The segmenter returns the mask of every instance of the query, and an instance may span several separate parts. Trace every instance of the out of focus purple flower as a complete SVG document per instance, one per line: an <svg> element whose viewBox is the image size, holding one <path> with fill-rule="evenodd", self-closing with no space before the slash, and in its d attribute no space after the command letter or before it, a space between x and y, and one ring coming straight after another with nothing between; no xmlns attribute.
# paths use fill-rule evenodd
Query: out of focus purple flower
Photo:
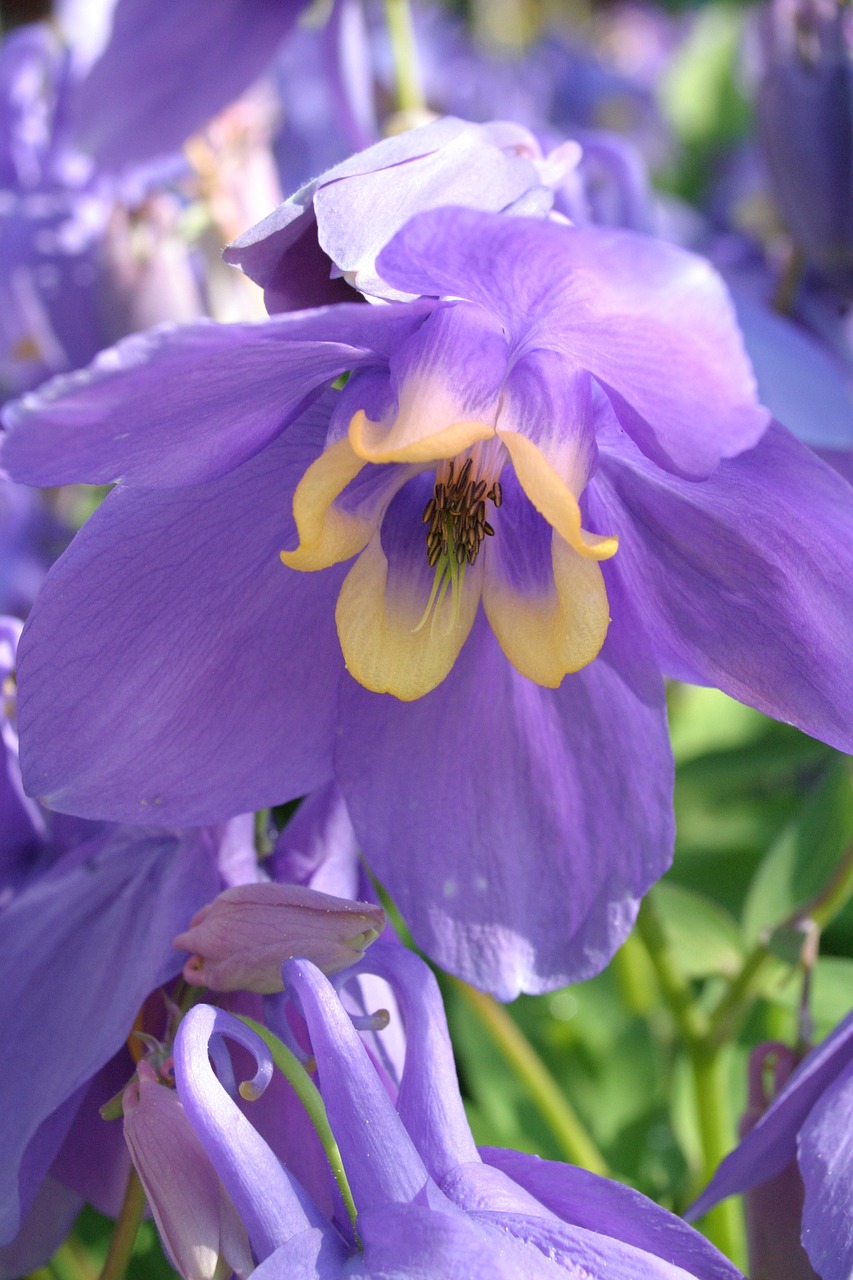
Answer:
<svg viewBox="0 0 853 1280"><path fill-rule="evenodd" d="M764 67L758 93L759 131L776 198L789 230L811 264L840 291L849 295L853 282L853 23L847 5L836 0L772 0L763 16Z"/></svg>
<svg viewBox="0 0 853 1280"><path fill-rule="evenodd" d="M336 778L366 858L399 905L418 941L444 966L505 996L552 987L600 970L631 927L640 897L668 865L672 850L671 771L661 672L717 686L842 748L851 747L846 655L851 623L845 556L853 555L850 489L778 426L766 429L727 297L716 275L700 259L642 236L457 210L437 210L415 216L376 260L388 287L425 298L410 304L342 304L246 326L195 326L135 339L9 411L5 463L17 478L44 483L123 478L53 571L22 640L20 715L26 785L58 807L127 820L142 813L164 823L211 821L306 793ZM323 389L346 371L344 390Z"/></svg>
<svg viewBox="0 0 853 1280"><path fill-rule="evenodd" d="M739 1192L766 1192L753 1208L753 1241L756 1228L764 1233L757 1241L765 1251L778 1246L797 1232L813 1271L799 1250L790 1250L783 1274L806 1278L816 1273L822 1280L847 1280L853 1268L853 1037L853 1013L815 1049L806 1056L738 1146L724 1159L707 1189L691 1208L690 1217L699 1217L720 1200ZM756 1270L755 1280L781 1275L782 1271ZM780 1186L789 1194L792 1187L794 1199L782 1202ZM768 1254L756 1255L756 1262L766 1266ZM766 1216L755 1223L756 1207ZM796 1213L802 1207L801 1224ZM769 1259L783 1257L769 1253Z"/></svg>
<svg viewBox="0 0 853 1280"><path fill-rule="evenodd" d="M353 974L375 973L391 984L406 1028L406 1055L401 1076L391 1081L378 1073L334 987L308 961L290 960L282 969L286 992L305 1020L321 1094L357 1211L354 1231L340 1201L319 1190L310 1193L268 1146L214 1074L209 1057L222 1064L224 1038L239 1040L269 1072L265 1049L241 1023L208 1006L196 1006L182 1023L175 1043L175 1076L184 1111L245 1225L257 1261L256 1278L279 1277L395 1276L535 1279L579 1273L596 1280L616 1274L673 1280L691 1275L706 1280L734 1280L738 1273L712 1246L680 1221L635 1192L584 1171L508 1151L477 1151L467 1123L455 1075L451 1045L435 979L421 961L401 948L376 945Z"/></svg>
<svg viewBox="0 0 853 1280"><path fill-rule="evenodd" d="M60 28L39 22L16 28L0 43L0 397L17 394L58 370L78 366L123 333L163 319L190 319L204 312L204 302L188 247L178 228L179 199L165 188L188 169L177 151L189 136L248 86L270 60L277 44L292 27L306 0L213 0L182 0L152 16L150 7L136 0L93 6L99 19L94 45L78 11L59 15Z"/></svg>

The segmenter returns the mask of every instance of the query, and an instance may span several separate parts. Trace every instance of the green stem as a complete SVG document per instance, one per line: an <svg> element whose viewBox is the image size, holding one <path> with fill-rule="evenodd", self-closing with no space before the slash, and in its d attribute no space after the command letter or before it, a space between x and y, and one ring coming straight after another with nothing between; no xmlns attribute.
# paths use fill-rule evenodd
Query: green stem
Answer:
<svg viewBox="0 0 853 1280"><path fill-rule="evenodd" d="M269 1050L276 1066L293 1089L315 1128L344 1201L346 1210L355 1229L357 1212L344 1168L339 1148L331 1130L322 1096L306 1070L293 1053L267 1028L245 1015L239 1015L242 1021L262 1039ZM240 1093L245 1097L251 1097L241 1086Z"/></svg>
<svg viewBox="0 0 853 1280"><path fill-rule="evenodd" d="M123 1202L110 1243L106 1259L98 1280L122 1280L129 1264L145 1208L145 1194L140 1180L135 1168L131 1167Z"/></svg>
<svg viewBox="0 0 853 1280"><path fill-rule="evenodd" d="M662 995L671 1012L690 1065L702 1153L701 1185L709 1180L723 1156L732 1148L734 1135L725 1076L725 1062L718 1047L709 1042L707 1019L696 1005L690 984L678 966L662 921L655 906L653 891L645 898L638 917L637 932L645 947L658 979ZM707 1237L734 1261L739 1262L746 1256L742 1210L739 1201L728 1200L707 1214L703 1224Z"/></svg>
<svg viewBox="0 0 853 1280"><path fill-rule="evenodd" d="M707 1034L709 1042L715 1046L723 1045L747 1011L757 983L767 964L775 958L767 939L756 944L709 1016ZM824 929L845 905L853 894L853 844L850 844L826 884L810 901L795 911L783 924L794 926L804 920L812 920L820 930Z"/></svg>
<svg viewBox="0 0 853 1280"><path fill-rule="evenodd" d="M548 1124L564 1156L570 1161L598 1174L607 1174L607 1166L604 1158L572 1106L541 1059L516 1023L503 1007L492 998L457 979L450 979L454 988L470 1008L527 1089L531 1098Z"/></svg>
<svg viewBox="0 0 853 1280"><path fill-rule="evenodd" d="M637 920L637 931L654 969L662 992L675 1021L682 1041L689 1050L702 1042L707 1032L706 1020L695 1004L691 987L676 962L660 916L654 903L653 890L644 898Z"/></svg>
<svg viewBox="0 0 853 1280"><path fill-rule="evenodd" d="M410 6L407 0L385 0L386 20L391 43L396 83L397 108L403 112L423 111L426 105L420 75L418 55Z"/></svg>
<svg viewBox="0 0 853 1280"><path fill-rule="evenodd" d="M721 1051L706 1044L693 1046L689 1054L703 1154L700 1187L707 1185L722 1160L734 1144L734 1128L730 1104L731 1091L727 1077L727 1058ZM704 1232L732 1261L743 1268L746 1254L745 1229L742 1204L738 1198L730 1198L712 1208L702 1221Z"/></svg>

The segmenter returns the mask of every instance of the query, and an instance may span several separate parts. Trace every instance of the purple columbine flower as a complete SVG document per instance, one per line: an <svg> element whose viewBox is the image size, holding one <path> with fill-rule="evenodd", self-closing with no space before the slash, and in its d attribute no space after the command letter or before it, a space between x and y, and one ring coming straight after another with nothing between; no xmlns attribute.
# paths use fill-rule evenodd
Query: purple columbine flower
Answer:
<svg viewBox="0 0 853 1280"><path fill-rule="evenodd" d="M814 1050L807 1055L739 1146L724 1159L708 1187L690 1209L689 1217L699 1217L720 1200L791 1173L790 1167L796 1160L804 1191L801 1230L801 1244L820 1280L847 1280L853 1268L853 1141L850 1134L853 1111L853 1017L852 1013Z"/></svg>
<svg viewBox="0 0 853 1280"><path fill-rule="evenodd" d="M758 114L761 140L779 207L790 231L810 264L842 291L849 294L853 280L853 69L851 65L853 26L847 6L837 0L772 0L763 16L764 70L758 93Z"/></svg>
<svg viewBox="0 0 853 1280"><path fill-rule="evenodd" d="M19 715L25 785L59 809L168 824L217 820L308 792L336 777L366 859L399 904L418 941L440 964L504 996L550 988L598 972L630 929L641 896L671 861L672 773L661 673L716 686L845 750L852 747L849 666L853 517L849 487L777 425L767 430L724 286L702 259L639 235L444 208L415 216L376 260L391 288L427 297L409 304L341 304L249 325L168 327L129 341L8 410L4 463L17 479L41 484L122 479L53 570L22 637Z"/></svg>
<svg viewBox="0 0 853 1280"><path fill-rule="evenodd" d="M242 1219L259 1265L252 1274L260 1280L298 1275L325 1280L346 1276L470 1277L542 1280L567 1274L601 1280L614 1275L661 1280L735 1280L739 1273L704 1238L638 1193L581 1170L508 1151L477 1151L466 1119L454 1071L452 1050L436 981L421 960L401 948L376 945L355 972L379 974L391 984L406 1023L407 1049L402 1075L394 1086L381 1078L332 985L308 961L290 960L283 968L284 987L305 1018L322 1097L357 1213L353 1230L340 1202L327 1196L323 1207L274 1153L214 1074L209 1057L222 1064L222 1038L236 1038L264 1064L266 1051L243 1025L207 1005L194 1008L183 1022L175 1044L175 1079L187 1117Z"/></svg>

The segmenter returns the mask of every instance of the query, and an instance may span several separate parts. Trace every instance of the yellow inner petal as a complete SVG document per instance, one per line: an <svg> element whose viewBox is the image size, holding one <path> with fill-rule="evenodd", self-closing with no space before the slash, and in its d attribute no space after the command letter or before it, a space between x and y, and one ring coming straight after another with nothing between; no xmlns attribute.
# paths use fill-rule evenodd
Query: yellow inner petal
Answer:
<svg viewBox="0 0 853 1280"><path fill-rule="evenodd" d="M498 548L493 559L491 549L483 584L483 606L492 629L506 657L521 674L543 686L556 688L567 673L580 670L596 657L605 639L610 619L604 579L599 564L570 547L557 532L552 532L551 558L554 577L553 587L539 596L517 591L499 574Z"/></svg>
<svg viewBox="0 0 853 1280"><path fill-rule="evenodd" d="M429 592L423 590L423 577L416 585L401 579L389 585L388 566L378 530L349 572L341 588L336 609L337 630L346 666L353 678L373 692L390 693L402 701L413 701L430 692L447 677L470 631L479 604L482 566L468 567L459 591L454 597L449 590L434 602L430 618L422 625Z"/></svg>
<svg viewBox="0 0 853 1280"><path fill-rule="evenodd" d="M365 466L364 460L356 456L346 438L328 447L306 470L295 491L293 502L293 512L300 543L294 551L281 551L281 559L287 567L308 571L321 569L350 558L365 546L373 530L375 520L356 513L344 512L334 505L337 497Z"/></svg>
<svg viewBox="0 0 853 1280"><path fill-rule="evenodd" d="M375 463L402 462L423 463L454 457L478 442L495 436L494 428L480 421L457 421L430 434L411 439L397 429L398 420L389 428L382 423L377 424L368 419L360 409L352 418L349 429L349 439L353 452L363 460Z"/></svg>
<svg viewBox="0 0 853 1280"><path fill-rule="evenodd" d="M593 560L610 559L618 550L618 537L592 534L582 528L580 509L576 497L529 438L514 431L503 430L498 432L509 454L518 479L531 502L549 523L580 556Z"/></svg>

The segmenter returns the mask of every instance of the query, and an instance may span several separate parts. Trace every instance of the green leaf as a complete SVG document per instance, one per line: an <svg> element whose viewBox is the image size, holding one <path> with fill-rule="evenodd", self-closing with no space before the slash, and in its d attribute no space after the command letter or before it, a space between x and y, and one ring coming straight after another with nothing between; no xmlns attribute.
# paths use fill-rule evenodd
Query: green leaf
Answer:
<svg viewBox="0 0 853 1280"><path fill-rule="evenodd" d="M743 950L738 926L733 916L723 908L707 898L669 881L662 881L653 890L655 906L660 914L680 969L687 977L703 977L714 974L732 975L738 972L743 960Z"/></svg>
<svg viewBox="0 0 853 1280"><path fill-rule="evenodd" d="M814 787L794 820L789 823L763 859L751 883L744 906L743 925L746 937L756 942L763 934L788 920L811 901L830 881L841 857L853 840L853 791L847 763L843 757L835 755L818 786Z"/></svg>

